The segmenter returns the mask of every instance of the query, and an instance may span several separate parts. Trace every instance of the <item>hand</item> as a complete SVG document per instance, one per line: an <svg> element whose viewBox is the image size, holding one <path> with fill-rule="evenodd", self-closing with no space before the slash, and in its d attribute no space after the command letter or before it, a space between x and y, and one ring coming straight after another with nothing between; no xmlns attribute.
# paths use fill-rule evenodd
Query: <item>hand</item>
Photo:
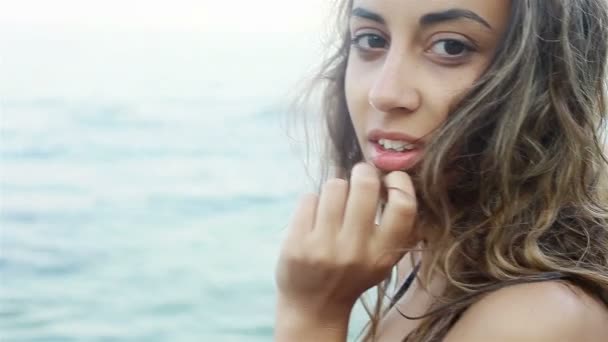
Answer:
<svg viewBox="0 0 608 342"><path fill-rule="evenodd" d="M350 183L340 179L331 179L324 184L320 197L311 193L302 198L290 223L286 239L283 244L276 271L276 281L279 293L279 309L300 316L304 315L328 323L333 320L348 318L356 301L365 291L384 280L409 247L415 246L418 240L413 230L417 206L414 189L410 177L404 172L391 172L382 179L375 167L361 162L354 167ZM379 228L374 222L383 182L388 192L388 200Z"/></svg>

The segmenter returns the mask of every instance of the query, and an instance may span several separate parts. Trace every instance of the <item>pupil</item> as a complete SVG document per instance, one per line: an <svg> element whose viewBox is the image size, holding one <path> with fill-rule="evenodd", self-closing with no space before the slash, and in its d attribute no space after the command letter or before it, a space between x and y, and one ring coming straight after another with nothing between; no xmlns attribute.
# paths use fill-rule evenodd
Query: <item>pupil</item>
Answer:
<svg viewBox="0 0 608 342"><path fill-rule="evenodd" d="M369 38L368 36L368 43L371 48L380 48L384 47L383 40L381 37L374 36L370 36Z"/></svg>
<svg viewBox="0 0 608 342"><path fill-rule="evenodd" d="M448 54L453 55L457 55L463 53L465 49L465 46L461 43L457 41L446 41L445 44L445 50Z"/></svg>

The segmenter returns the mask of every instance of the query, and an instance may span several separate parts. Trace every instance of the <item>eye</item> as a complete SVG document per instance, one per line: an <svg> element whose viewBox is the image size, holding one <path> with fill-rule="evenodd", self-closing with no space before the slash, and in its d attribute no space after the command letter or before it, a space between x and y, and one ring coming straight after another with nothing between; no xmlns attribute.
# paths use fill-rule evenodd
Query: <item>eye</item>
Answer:
<svg viewBox="0 0 608 342"><path fill-rule="evenodd" d="M352 45L361 50L366 50L381 49L386 48L388 44L386 40L377 34L365 33L358 35L351 39L351 45Z"/></svg>
<svg viewBox="0 0 608 342"><path fill-rule="evenodd" d="M443 57L452 58L462 57L468 53L474 51L474 49L466 43L455 39L445 39L435 42L430 50L433 53Z"/></svg>

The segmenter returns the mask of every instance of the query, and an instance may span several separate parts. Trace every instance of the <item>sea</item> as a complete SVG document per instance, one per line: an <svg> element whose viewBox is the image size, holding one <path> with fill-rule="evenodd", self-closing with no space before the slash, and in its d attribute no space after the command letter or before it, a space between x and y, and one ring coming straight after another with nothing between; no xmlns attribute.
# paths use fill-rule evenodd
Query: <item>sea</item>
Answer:
<svg viewBox="0 0 608 342"><path fill-rule="evenodd" d="M272 341L275 297L274 269L283 235L299 196L315 186L304 158L303 140L289 135L285 122L288 104L300 80L311 72L319 60L318 37L309 33L242 34L210 34L191 32L33 32L0 32L0 342L137 341ZM365 319L360 306L353 315L350 338L356 337Z"/></svg>

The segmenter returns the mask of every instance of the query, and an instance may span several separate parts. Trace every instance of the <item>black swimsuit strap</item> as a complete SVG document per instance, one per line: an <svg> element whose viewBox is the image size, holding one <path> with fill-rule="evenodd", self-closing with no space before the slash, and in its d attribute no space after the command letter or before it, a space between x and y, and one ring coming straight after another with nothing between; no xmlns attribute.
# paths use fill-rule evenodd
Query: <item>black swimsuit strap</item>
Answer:
<svg viewBox="0 0 608 342"><path fill-rule="evenodd" d="M401 299L403 296L408 290L415 279L419 270L421 266L421 263L419 262L408 276L395 295L392 299L389 307L393 307L399 299Z"/></svg>

